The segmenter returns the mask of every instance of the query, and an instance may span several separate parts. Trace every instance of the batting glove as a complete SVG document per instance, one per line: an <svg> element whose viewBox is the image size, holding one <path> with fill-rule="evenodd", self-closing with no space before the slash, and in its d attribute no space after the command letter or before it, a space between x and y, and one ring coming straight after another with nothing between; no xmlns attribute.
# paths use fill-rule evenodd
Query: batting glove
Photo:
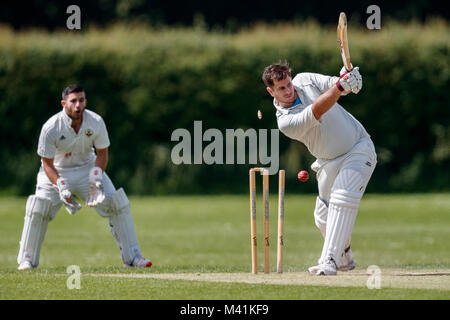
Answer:
<svg viewBox="0 0 450 320"><path fill-rule="evenodd" d="M93 167L90 171L89 176L89 194L88 199L86 202L86 206L94 207L103 202L105 198L105 194L103 184L102 182L103 178L103 172L101 168L97 167Z"/></svg>
<svg viewBox="0 0 450 320"><path fill-rule="evenodd" d="M339 79L336 84L336 85L340 91L351 91L356 94L359 92L362 86L362 78L359 72L359 68L355 67L349 72L343 74Z"/></svg>
<svg viewBox="0 0 450 320"><path fill-rule="evenodd" d="M60 198L61 200L64 204L66 209L69 213L70 214L74 214L79 210L81 209L81 205L79 204L73 199L71 191L70 191L66 181L61 177L57 179L57 186L59 193Z"/></svg>
<svg viewBox="0 0 450 320"><path fill-rule="evenodd" d="M351 72L354 76L356 78L357 84L353 89L352 87L352 91L355 95L356 94L361 90L363 83L361 74L359 72L359 67L354 67Z"/></svg>
<svg viewBox="0 0 450 320"><path fill-rule="evenodd" d="M340 76L341 76L348 72L345 67L344 65L340 71ZM353 68L352 64L351 63L350 66L352 70Z"/></svg>

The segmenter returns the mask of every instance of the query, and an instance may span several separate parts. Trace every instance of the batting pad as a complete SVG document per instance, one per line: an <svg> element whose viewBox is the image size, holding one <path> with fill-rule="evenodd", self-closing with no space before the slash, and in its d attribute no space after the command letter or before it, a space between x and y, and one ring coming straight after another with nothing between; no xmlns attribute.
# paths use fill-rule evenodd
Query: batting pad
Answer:
<svg viewBox="0 0 450 320"><path fill-rule="evenodd" d="M316 226L319 228L324 238L325 238L326 232L326 228L328 211L328 207L324 201L319 197L316 198L316 203L314 213L314 217Z"/></svg>
<svg viewBox="0 0 450 320"><path fill-rule="evenodd" d="M112 207L114 211L109 218L109 222L113 236L118 244L123 262L131 265L135 257L141 256L141 252L139 246L133 219L131 213L129 201L123 189L121 188L111 195L111 201Z"/></svg>
<svg viewBox="0 0 450 320"><path fill-rule="evenodd" d="M324 246L321 258L322 263L327 257L332 257L339 268L340 265L340 259L345 248L346 243L351 236L353 228L358 212L358 208L353 208L340 206L330 203L328 217L328 221Z"/></svg>
<svg viewBox="0 0 450 320"><path fill-rule="evenodd" d="M17 261L19 264L26 260L30 261L34 267L38 267L41 246L47 229L48 223L51 218L51 212L52 204L51 200L33 195L28 197L26 205L26 210L24 226L20 243L20 247Z"/></svg>
<svg viewBox="0 0 450 320"><path fill-rule="evenodd" d="M327 257L332 257L339 268L341 257L346 245L348 246L350 241L354 225L358 212L359 204L362 197L363 193L358 191L366 184L361 174L355 170L348 169L342 171L337 177L331 193L328 214L325 239L321 257L319 261L323 263Z"/></svg>

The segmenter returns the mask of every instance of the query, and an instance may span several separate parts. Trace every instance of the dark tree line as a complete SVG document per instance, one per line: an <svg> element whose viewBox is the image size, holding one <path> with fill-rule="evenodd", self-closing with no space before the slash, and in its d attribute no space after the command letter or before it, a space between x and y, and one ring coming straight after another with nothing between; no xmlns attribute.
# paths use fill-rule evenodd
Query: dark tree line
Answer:
<svg viewBox="0 0 450 320"><path fill-rule="evenodd" d="M433 17L439 16L448 20L450 16L448 1L440 0L405 1L406 2L365 0L327 1L257 0L247 1L230 0L208 1L204 0L184 1L156 0L147 1L143 0L100 0L96 1L82 0L35 0L31 1L17 0L7 0L0 3L0 23L10 25L16 29L36 27L52 30L64 27L68 15L66 11L67 7L73 4L77 5L81 8L83 28L91 25L104 26L117 22L139 22L154 25L167 25L190 26L200 19L209 28L217 27L231 30L261 21L268 22L302 20L313 18L321 24L336 24L337 14L343 10L350 17L354 16L363 26L368 16L366 12L368 6L375 4L380 7L383 19L393 19L401 21L417 20L422 22Z"/></svg>

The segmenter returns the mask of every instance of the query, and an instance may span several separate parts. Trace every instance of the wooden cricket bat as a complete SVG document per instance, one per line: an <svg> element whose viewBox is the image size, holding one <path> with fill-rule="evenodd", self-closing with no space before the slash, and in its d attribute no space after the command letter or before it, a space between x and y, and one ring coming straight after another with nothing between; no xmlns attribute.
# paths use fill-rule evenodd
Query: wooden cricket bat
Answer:
<svg viewBox="0 0 450 320"><path fill-rule="evenodd" d="M347 20L346 16L344 12L340 12L339 19L337 29L337 33L338 43L340 47L342 60L345 68L348 72L352 70L350 59L350 55L348 46L347 29Z"/></svg>

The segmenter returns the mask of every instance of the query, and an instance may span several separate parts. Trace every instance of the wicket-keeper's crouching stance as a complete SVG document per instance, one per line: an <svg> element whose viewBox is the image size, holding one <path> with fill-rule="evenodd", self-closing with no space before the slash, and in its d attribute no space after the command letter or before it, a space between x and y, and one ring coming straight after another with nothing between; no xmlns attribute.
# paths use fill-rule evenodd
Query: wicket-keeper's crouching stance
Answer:
<svg viewBox="0 0 450 320"><path fill-rule="evenodd" d="M62 92L62 102L63 110L51 117L42 127L38 145L38 154L41 158L42 165L37 176L37 184L35 194L28 197L24 224L17 261L19 265L18 270L24 270L37 267L39 263L40 251L49 222L54 219L58 211L63 204L69 213L73 214L81 208L73 196L74 194L84 201L87 206L94 207L101 216L108 218L111 231L119 247L121 256L124 266L141 267L150 267L153 263L142 256L139 245L130 208L130 203L123 189L116 190L108 175L104 172L108 161L108 149L110 142L105 124L101 116L89 110L85 109L87 102L84 90L79 85L71 85Z"/></svg>
<svg viewBox="0 0 450 320"><path fill-rule="evenodd" d="M358 93L362 86L362 79L357 66L349 72L342 69L340 78L313 73L299 73L291 81L291 70L287 64L281 63L267 66L263 75L263 80L270 95L274 98L278 127L288 137L304 143L312 155L317 159L311 166L317 174L319 194L317 198L314 214L315 222L323 235L324 241L322 252L317 265L309 268L311 275L335 275L338 271L346 271L355 268L355 263L350 247L352 232L358 211L359 204L377 162L375 149L369 135L361 124L337 102L342 94Z"/></svg>

